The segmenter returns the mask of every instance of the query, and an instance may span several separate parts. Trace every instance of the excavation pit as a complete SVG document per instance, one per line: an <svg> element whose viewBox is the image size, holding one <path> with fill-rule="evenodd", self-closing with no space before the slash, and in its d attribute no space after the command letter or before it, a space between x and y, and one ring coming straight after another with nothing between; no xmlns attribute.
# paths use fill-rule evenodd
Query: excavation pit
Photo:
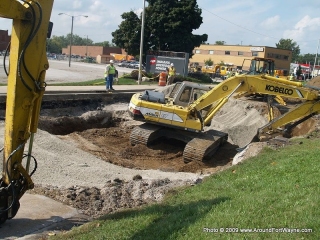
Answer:
<svg viewBox="0 0 320 240"><path fill-rule="evenodd" d="M127 112L128 101L110 102L99 99L87 99L78 101L56 101L44 102L39 121L39 129L35 136L33 155L38 161L38 169L32 177L36 187L28 192L44 195L74 207L89 217L93 218L122 209L135 207L153 202L161 201L166 193L176 187L200 183L203 177L229 168L238 147L244 146L258 127L266 122L266 107L264 103L235 101L230 101L226 104L212 121L212 127L229 133L229 142L223 145L213 157L204 162L198 162L184 163L182 154L184 147L183 143L171 140L159 141L147 147L142 145L131 146L129 139L130 133L135 126L142 123L131 119ZM299 129L298 134L304 134L315 126L318 121L313 122L313 117L306 126ZM5 122L1 122L2 130Z"/></svg>
<svg viewBox="0 0 320 240"><path fill-rule="evenodd" d="M102 160L122 167L139 170L158 170L166 172L185 172L205 174L210 174L226 168L230 166L233 158L237 152L237 149L242 148L249 144L259 128L267 123L267 108L266 103L231 99L216 115L213 119L210 127L205 127L210 130L211 128L225 132L229 134L229 140L212 157L201 162L193 162L186 164L183 160L183 150L186 143L171 139L161 139L148 146L138 144L133 146L130 143L130 134L134 127L143 123L141 122L132 120L127 111L128 102L116 102L110 103L100 100L82 100L75 102L52 102L42 109L39 124L39 129L55 135L65 142L74 144L75 147L95 156ZM293 132L293 136L297 136L305 134L315 129L316 121L312 118L307 121L297 126Z"/></svg>
<svg viewBox="0 0 320 240"><path fill-rule="evenodd" d="M80 149L94 155L104 161L127 168L143 170L150 169L168 172L186 172L207 174L230 165L232 158L236 153L237 146L228 143L221 147L220 151L211 158L203 162L196 162L185 164L182 155L185 143L171 139L164 140L160 139L149 146L139 145L132 146L129 141L130 133L135 126L142 123L132 120L127 112L128 103L119 103L106 105L98 103L83 107L83 105L77 107L46 109L42 111L39 123L39 129L43 130L51 134L56 135L65 142L72 142Z"/></svg>

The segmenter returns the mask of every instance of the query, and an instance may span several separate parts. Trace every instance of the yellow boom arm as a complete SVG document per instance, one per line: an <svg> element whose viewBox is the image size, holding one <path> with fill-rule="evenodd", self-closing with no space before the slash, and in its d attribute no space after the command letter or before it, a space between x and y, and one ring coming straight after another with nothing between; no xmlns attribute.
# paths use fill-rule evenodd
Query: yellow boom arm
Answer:
<svg viewBox="0 0 320 240"><path fill-rule="evenodd" d="M53 0L36 0L38 1L26 0L19 1L13 0L0 0L0 17L13 19L11 41L7 90L6 112L5 119L5 136L3 156L3 170L0 188L0 223L15 216L19 207L19 200L27 190L33 188L33 183L29 171L29 162L31 158L33 135L37 130L39 116L42 98L45 90L45 73L49 66L46 54L46 40L48 35L49 23L51 13L53 5ZM22 166L25 144L29 140L29 150L26 156L26 166Z"/></svg>
<svg viewBox="0 0 320 240"><path fill-rule="evenodd" d="M198 116L195 113L211 105L212 103L217 102L208 112L203 121L203 125L208 124L217 111L224 105L232 94L236 93L255 93L280 96L305 100L316 100L319 98L318 91L309 88L303 87L301 83L297 82L294 82L265 75L239 75L230 78L222 82L188 106L188 116L194 116ZM189 126L191 128L197 128L198 130L202 130L198 122L193 126ZM190 125L192 124L193 119L192 117L188 117L187 120L189 119Z"/></svg>

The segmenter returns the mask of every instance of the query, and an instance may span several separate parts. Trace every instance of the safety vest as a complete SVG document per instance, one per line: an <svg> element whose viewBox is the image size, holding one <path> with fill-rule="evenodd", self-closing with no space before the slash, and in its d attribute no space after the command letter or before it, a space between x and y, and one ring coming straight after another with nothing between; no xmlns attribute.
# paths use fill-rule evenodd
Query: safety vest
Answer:
<svg viewBox="0 0 320 240"><path fill-rule="evenodd" d="M107 77L107 75L111 74L114 75L116 70L116 68L114 66L110 65L109 64L106 68L104 76Z"/></svg>
<svg viewBox="0 0 320 240"><path fill-rule="evenodd" d="M168 75L170 76L174 76L176 72L176 69L173 67L169 67L169 71Z"/></svg>

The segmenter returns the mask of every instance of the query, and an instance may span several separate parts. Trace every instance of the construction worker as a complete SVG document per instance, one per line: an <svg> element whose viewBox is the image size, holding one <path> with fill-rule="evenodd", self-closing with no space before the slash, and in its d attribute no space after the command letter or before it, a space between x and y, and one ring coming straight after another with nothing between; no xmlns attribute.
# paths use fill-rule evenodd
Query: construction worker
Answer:
<svg viewBox="0 0 320 240"><path fill-rule="evenodd" d="M168 71L168 74L167 85L171 85L173 82L174 78L176 74L176 70L173 63L171 63L170 66L167 71Z"/></svg>
<svg viewBox="0 0 320 240"><path fill-rule="evenodd" d="M289 78L290 81L294 81L295 79L294 73L292 73Z"/></svg>
<svg viewBox="0 0 320 240"><path fill-rule="evenodd" d="M116 73L116 69L114 65L113 66L114 61L112 60L110 60L110 64L106 66L104 75L106 83L106 89L109 90L114 90L112 84L113 86L113 80Z"/></svg>
<svg viewBox="0 0 320 240"><path fill-rule="evenodd" d="M264 63L263 67L260 68L260 72L263 73L268 73L268 68L267 63Z"/></svg>
<svg viewBox="0 0 320 240"><path fill-rule="evenodd" d="M232 71L228 68L227 67L226 78L226 79L230 78L232 75Z"/></svg>

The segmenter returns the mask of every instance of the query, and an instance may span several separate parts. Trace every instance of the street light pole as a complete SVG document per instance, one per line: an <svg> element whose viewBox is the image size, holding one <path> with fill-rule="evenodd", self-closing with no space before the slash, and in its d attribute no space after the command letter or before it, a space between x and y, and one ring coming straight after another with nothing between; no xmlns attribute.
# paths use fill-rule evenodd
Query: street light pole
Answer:
<svg viewBox="0 0 320 240"><path fill-rule="evenodd" d="M69 67L71 67L71 54L73 35L73 27L74 17L78 17L76 16L71 15L64 13L60 13L57 15L63 15L63 14L68 16L72 18L71 31L70 41L69 56ZM77 16L82 16L87 18L89 16L83 15L79 15Z"/></svg>
<svg viewBox="0 0 320 240"><path fill-rule="evenodd" d="M142 64L143 48L143 44L144 32L144 28L145 12L145 0L143 0L143 4L142 21L141 31L140 48L140 52L139 67L138 82L139 86L141 84L142 72Z"/></svg>
<svg viewBox="0 0 320 240"><path fill-rule="evenodd" d="M72 20L71 29L70 44L69 53L69 67L71 67L71 54L72 50L71 52L72 45L73 31L73 26L74 16L71 16Z"/></svg>

